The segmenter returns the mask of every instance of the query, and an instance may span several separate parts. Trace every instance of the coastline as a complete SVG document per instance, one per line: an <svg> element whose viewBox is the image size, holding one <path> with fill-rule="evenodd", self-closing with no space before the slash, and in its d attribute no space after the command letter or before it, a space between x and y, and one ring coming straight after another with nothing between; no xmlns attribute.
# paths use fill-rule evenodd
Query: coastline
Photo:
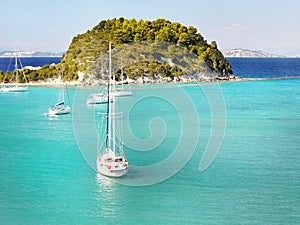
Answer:
<svg viewBox="0 0 300 225"><path fill-rule="evenodd" d="M208 84L211 83L221 83L242 82L250 82L257 81L278 80L299 79L300 79L300 76L292 76L288 77L267 78L238 78L226 80L205 81L197 81L197 80L182 82L174 82L176 81L168 82L151 82L143 83L133 82L128 85L143 85L150 84L157 85L161 84L188 85ZM17 85L23 86L44 87L57 87L65 85L72 86L91 86L89 87L99 86L99 84L86 84L79 81L58 82L56 81L44 81L42 82L38 82L20 83ZM16 85L16 83L7 83L3 84L2 82L1 86L6 85ZM127 86L128 84L124 85Z"/></svg>

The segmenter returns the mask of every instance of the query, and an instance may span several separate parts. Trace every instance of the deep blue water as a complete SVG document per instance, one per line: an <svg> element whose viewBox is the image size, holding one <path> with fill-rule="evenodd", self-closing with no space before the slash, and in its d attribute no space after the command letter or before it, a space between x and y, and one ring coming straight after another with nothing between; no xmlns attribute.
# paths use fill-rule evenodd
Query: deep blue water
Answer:
<svg viewBox="0 0 300 225"><path fill-rule="evenodd" d="M300 76L300 58L227 58L232 66L235 75L246 78L270 78L287 77ZM24 57L20 59L23 66L42 66L46 64L57 63L61 62L61 57ZM0 58L0 70L5 71L12 71L14 68L14 58Z"/></svg>
<svg viewBox="0 0 300 225"><path fill-rule="evenodd" d="M32 66L36 67L38 66L42 66L46 64L58 63L61 61L61 57L21 57L19 61L18 59L18 68L21 68L20 63L20 61L23 67L28 66ZM0 58L0 70L4 71L2 72L12 71L14 70L15 64L15 58L11 57L12 58Z"/></svg>
<svg viewBox="0 0 300 225"><path fill-rule="evenodd" d="M285 77L300 76L300 58L227 58L232 66L235 75L246 78L272 78Z"/></svg>

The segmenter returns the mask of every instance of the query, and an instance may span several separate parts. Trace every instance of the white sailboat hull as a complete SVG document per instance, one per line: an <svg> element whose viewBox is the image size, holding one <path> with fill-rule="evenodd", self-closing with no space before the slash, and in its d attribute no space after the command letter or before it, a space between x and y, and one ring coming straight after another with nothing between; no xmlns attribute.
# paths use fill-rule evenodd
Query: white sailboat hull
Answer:
<svg viewBox="0 0 300 225"><path fill-rule="evenodd" d="M90 95L87 99L87 104L99 104L103 103L103 101L104 93L103 92L99 93Z"/></svg>
<svg viewBox="0 0 300 225"><path fill-rule="evenodd" d="M108 98L105 94L105 96L93 96L87 99L87 104L104 104L108 103ZM110 98L110 102L113 102L113 98Z"/></svg>
<svg viewBox="0 0 300 225"><path fill-rule="evenodd" d="M132 96L132 92L130 91L114 91L116 92L112 92L111 95L115 97L131 96Z"/></svg>
<svg viewBox="0 0 300 225"><path fill-rule="evenodd" d="M98 156L97 159L97 171L103 175L111 177L121 177L126 175L128 171L128 163L125 157L123 156L115 155L115 153L110 150L106 150L103 154Z"/></svg>
<svg viewBox="0 0 300 225"><path fill-rule="evenodd" d="M128 171L128 169L124 170L114 171L109 171L108 169L100 167L98 167L98 172L103 175L105 176L112 177L122 177L126 175Z"/></svg>
<svg viewBox="0 0 300 225"><path fill-rule="evenodd" d="M50 115L48 116L61 115L70 113L70 106L64 106L66 107L62 107L58 108L58 107L49 108L48 114Z"/></svg>
<svg viewBox="0 0 300 225"><path fill-rule="evenodd" d="M8 87L2 87L0 90L0 92L26 92L28 89L28 87L11 86L10 86Z"/></svg>

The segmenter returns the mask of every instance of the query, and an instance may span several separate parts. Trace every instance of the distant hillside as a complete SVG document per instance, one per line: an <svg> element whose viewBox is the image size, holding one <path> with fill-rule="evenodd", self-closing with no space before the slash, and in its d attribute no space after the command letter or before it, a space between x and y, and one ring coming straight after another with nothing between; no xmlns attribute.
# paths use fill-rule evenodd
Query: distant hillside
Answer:
<svg viewBox="0 0 300 225"><path fill-rule="evenodd" d="M284 58L287 56L273 54L265 52L260 50L256 50L240 49L232 49L230 50L221 50L221 51L225 57L246 57L253 58L251 57L262 58Z"/></svg>
<svg viewBox="0 0 300 225"><path fill-rule="evenodd" d="M57 53L42 52L28 51L18 51L17 55L20 57L62 57L64 53L65 52ZM15 51L2 51L4 52L0 52L0 57L14 57L15 55Z"/></svg>

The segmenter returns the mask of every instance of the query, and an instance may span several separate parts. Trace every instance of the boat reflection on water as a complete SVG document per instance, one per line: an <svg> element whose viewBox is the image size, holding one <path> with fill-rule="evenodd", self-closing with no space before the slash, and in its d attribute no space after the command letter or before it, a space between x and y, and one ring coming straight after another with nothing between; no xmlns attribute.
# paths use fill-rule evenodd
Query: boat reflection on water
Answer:
<svg viewBox="0 0 300 225"><path fill-rule="evenodd" d="M117 183L112 179L99 173L96 173L96 179L97 185L102 187L115 185Z"/></svg>
<svg viewBox="0 0 300 225"><path fill-rule="evenodd" d="M102 210L99 210L99 217L102 218L106 218L110 220L111 222L111 219L118 219L120 216L120 212L124 211L124 207L126 206L126 197L119 193L119 188L123 186L121 186L113 179L100 174L101 173L97 173L96 178L97 192L96 201L97 199L97 203L98 207Z"/></svg>

